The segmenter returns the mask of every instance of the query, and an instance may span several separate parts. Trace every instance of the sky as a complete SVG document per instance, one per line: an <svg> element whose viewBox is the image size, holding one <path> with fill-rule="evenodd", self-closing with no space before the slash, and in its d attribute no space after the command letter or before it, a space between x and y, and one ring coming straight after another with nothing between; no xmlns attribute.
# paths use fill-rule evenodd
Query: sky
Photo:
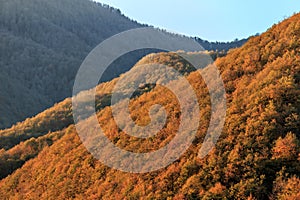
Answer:
<svg viewBox="0 0 300 200"><path fill-rule="evenodd" d="M201 0L97 0L97 1L120 9L122 13L130 18L146 24L165 29L169 31L190 36L194 36L211 41L231 41L237 38L238 39L246 38L257 33L261 33L265 31L274 24L279 22L295 13L300 12L300 0L210 0L205 1Z"/></svg>

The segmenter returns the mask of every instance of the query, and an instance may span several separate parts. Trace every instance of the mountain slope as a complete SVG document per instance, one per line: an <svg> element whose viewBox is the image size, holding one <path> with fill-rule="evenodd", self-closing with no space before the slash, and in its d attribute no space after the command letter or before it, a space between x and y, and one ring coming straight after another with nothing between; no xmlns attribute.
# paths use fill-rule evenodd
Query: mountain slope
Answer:
<svg viewBox="0 0 300 200"><path fill-rule="evenodd" d="M73 80L78 69L85 56L99 43L110 36L129 29L136 28L142 26L125 17L114 9L110 8L105 8L99 4L88 1L80 0L49 1L43 0L29 0L25 2L18 0L11 1L0 1L0 50L1 61L0 65L2 73L6 74L6 78L1 79L1 87L3 91L2 100L0 106L1 113L0 123L0 127L5 127L38 113L58 102L71 95ZM137 57L123 65L132 65L141 57ZM20 104L17 99L23 99L27 102ZM13 106L8 105L8 101Z"/></svg>
<svg viewBox="0 0 300 200"><path fill-rule="evenodd" d="M53 140L48 137L54 135L52 132L64 129L74 123L73 120L71 100L72 99L68 98L67 99L49 109L48 109L34 117L27 119L23 122L18 123L9 129L0 130L0 149L4 148L0 157L1 166L0 171L0 177L5 177L10 174L16 169L23 165L27 158L34 158L43 148L31 151L27 151L29 145L25 145L29 139L31 145L35 140L34 145L44 147L45 145L40 143L45 140L49 141ZM134 68L136 68L147 63L149 64L154 62L163 64L172 67L176 64L174 68L183 74L187 74L193 70L190 64L189 64L176 54L172 53L160 53L158 54L150 54L139 61ZM96 110L100 110L111 104L110 103L111 92L119 77L109 82L103 83L97 86L96 103ZM149 88L141 88L133 94L136 97L140 96L149 91ZM18 149L17 154L11 153L16 151L13 149ZM90 92L88 91L84 91L83 94ZM54 142L50 142L51 145ZM123 74L126 76L127 73Z"/></svg>
<svg viewBox="0 0 300 200"><path fill-rule="evenodd" d="M274 26L261 36L253 37L242 47L230 51L227 56L216 60L216 64L220 70L226 87L228 104L226 123L222 134L215 148L208 156L201 160L196 157L207 128L210 112L210 100L204 82L198 78L197 73L191 72L187 77L191 84L196 89L201 109L201 127L193 144L185 154L177 161L162 170L143 174L133 174L116 171L105 166L93 158L86 150L80 141L73 126L63 131L63 136L54 142L52 146L44 148L38 156L26 162L22 167L0 182L0 190L3 198L20 199L55 199L59 198L92 199L171 199L296 199L300 197L300 145L299 141L300 125L299 121L300 107L300 13ZM172 139L174 131L178 125L179 116L175 101L164 96L168 92L159 86L154 88L132 99L131 104L137 109L132 109L132 117L137 119L139 123L148 120L144 109L155 103L165 103L169 115L168 123L158 135L150 140L137 140L122 133L114 123L109 106L102 107L97 114L100 122L108 137L117 145L124 149L141 152L157 149ZM166 53L159 60L172 57ZM90 119L85 119L87 126Z"/></svg>

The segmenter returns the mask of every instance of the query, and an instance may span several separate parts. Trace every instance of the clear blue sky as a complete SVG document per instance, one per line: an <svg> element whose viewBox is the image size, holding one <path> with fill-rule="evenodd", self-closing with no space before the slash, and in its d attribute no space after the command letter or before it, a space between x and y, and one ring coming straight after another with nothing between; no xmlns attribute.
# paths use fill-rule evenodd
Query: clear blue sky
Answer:
<svg viewBox="0 0 300 200"><path fill-rule="evenodd" d="M196 36L211 41L229 41L237 38L241 39L257 33L260 33L265 31L274 24L293 14L300 11L300 0L205 0L207 1L199 0L96 0L98 1L120 9L123 14L139 22L166 29L170 31L191 36Z"/></svg>

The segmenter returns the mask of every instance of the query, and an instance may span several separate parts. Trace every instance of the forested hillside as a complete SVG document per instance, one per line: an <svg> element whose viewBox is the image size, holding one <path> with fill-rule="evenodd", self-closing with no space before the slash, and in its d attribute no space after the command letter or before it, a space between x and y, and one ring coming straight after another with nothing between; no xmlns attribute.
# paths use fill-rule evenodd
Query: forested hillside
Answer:
<svg viewBox="0 0 300 200"><path fill-rule="evenodd" d="M170 53L163 53L152 55L153 61L175 67L186 73L187 78L196 91L201 110L201 126L198 131L196 139L186 153L177 161L165 168L155 172L140 174L125 173L106 167L94 158L81 143L74 126L67 120L69 111L68 99L36 117L28 120L0 133L1 137L24 137L24 141L19 144L11 144L1 151L0 155L2 166L9 165L19 168L0 182L1 199L275 199L300 199L300 125L299 121L300 113L300 13L271 28L260 36L252 37L241 48L230 50L227 56L217 59L215 63L221 72L227 95L227 118L222 134L214 150L203 159L196 158L210 119L210 100L206 85L198 75L190 69L189 64ZM109 105L110 93L117 79L97 87L98 110L97 115L100 123L109 139L121 148L137 152L145 152L162 147L171 140L180 120L178 105L167 89L158 86L147 88L131 99L131 115L139 123L148 122L147 108L154 104L164 104L168 114L167 123L157 135L147 140L138 140L123 133L114 122ZM49 122L54 122L44 130L34 129L37 124ZM140 63L151 62L146 56ZM87 118L83 121L88 126L91 119ZM9 173L2 169L2 177ZM58 112L62 120L56 121ZM31 135L37 137L28 140Z"/></svg>
<svg viewBox="0 0 300 200"><path fill-rule="evenodd" d="M6 127L29 116L34 115L57 102L71 95L71 90L74 77L83 59L93 47L108 37L123 31L142 26L125 17L117 10L88 1L82 0L66 0L62 1L32 0L23 1L19 0L14 0L10 1L0 0L0 53L0 60L1 74L5 76L0 79L2 92L1 97L0 112L1 110L0 127ZM21 98L24 102L20 103Z"/></svg>
<svg viewBox="0 0 300 200"><path fill-rule="evenodd" d="M120 11L105 5L86 0L8 0L0 0L0 7L0 83L1 87L0 94L0 128L8 127L17 122L34 115L50 107L54 104L72 95L72 89L75 75L82 61L93 48L105 39L113 35L129 29L145 26L133 21L122 15ZM154 50L141 50L130 54L125 57L121 58L113 64L102 80L107 81L127 71L141 58ZM231 48L241 45L241 42L229 43L216 43L209 45L206 41L206 47L210 50L226 51Z"/></svg>

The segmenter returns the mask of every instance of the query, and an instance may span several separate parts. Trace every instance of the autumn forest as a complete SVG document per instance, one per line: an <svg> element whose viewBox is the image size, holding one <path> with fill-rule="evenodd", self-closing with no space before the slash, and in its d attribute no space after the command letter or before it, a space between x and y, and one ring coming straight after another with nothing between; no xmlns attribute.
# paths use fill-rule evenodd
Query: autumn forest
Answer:
<svg viewBox="0 0 300 200"><path fill-rule="evenodd" d="M119 10L86 0L64 1L28 0L27 8L15 7L20 0L0 1L0 46L1 62L0 84L6 86L0 92L0 179L0 199L167 199L202 199L291 200L300 199L300 14L296 14L271 27L265 32L247 39L230 43L210 43L200 39L196 40L208 50L202 52L194 53L193 56L209 55L220 72L226 92L226 120L220 136L214 148L208 155L201 159L197 156L205 137L211 115L211 102L207 86L195 68L175 52L160 52L153 49L136 52L130 57L118 60L107 74L108 78L99 83L95 90L96 94L95 105L97 118L106 136L115 146L128 151L143 153L156 150L166 145L174 138L180 122L180 106L170 91L158 83L141 87L131 96L129 109L133 120L140 125L148 124L150 120L148 113L150 106L157 104L163 105L167 113L166 123L155 136L145 139L130 136L120 129L114 120L111 102L113 89L120 78L146 64L157 63L173 68L183 75L195 91L200 109L199 126L192 144L180 158L162 169L146 173L130 173L111 168L98 160L86 149L77 133L72 113L72 95L71 91L75 75L83 59L92 48L107 37L124 30L145 26L124 16ZM91 116L84 116L80 121L90 128ZM60 11L60 4L70 4L69 10ZM36 7L42 8L39 12L32 14ZM14 85L9 79L20 80ZM53 12L42 11L50 8ZM183 90L181 84L175 86ZM60 14L49 15L55 11ZM71 20L78 17L81 21ZM192 55L188 52L182 53L186 55ZM64 79L57 78L63 74Z"/></svg>

